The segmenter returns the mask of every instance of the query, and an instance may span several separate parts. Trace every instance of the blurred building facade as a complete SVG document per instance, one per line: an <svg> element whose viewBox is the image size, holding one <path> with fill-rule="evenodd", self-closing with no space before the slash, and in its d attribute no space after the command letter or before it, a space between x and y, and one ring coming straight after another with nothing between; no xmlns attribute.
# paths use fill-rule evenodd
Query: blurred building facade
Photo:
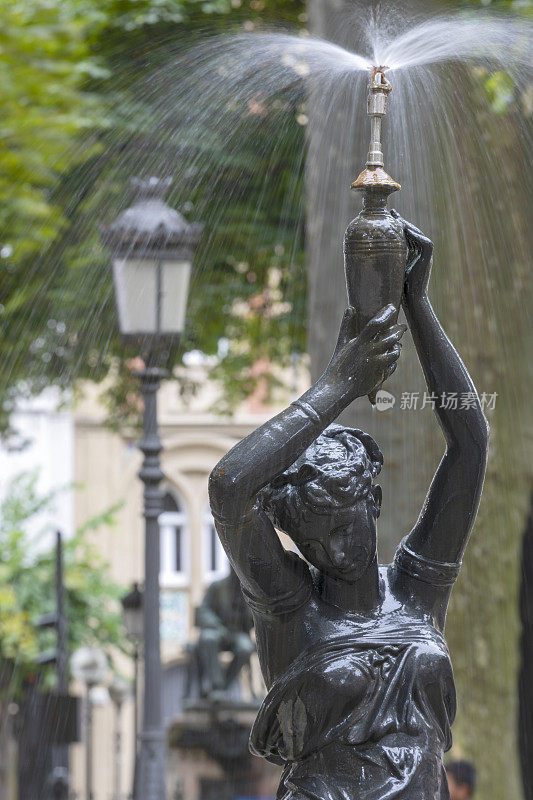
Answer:
<svg viewBox="0 0 533 800"><path fill-rule="evenodd" d="M40 497L51 496L51 501L32 523L28 535L40 533L41 541L34 544L43 549L50 547L54 540L54 528L60 523L63 535L68 538L74 533L74 495L69 489L72 484L74 472L74 417L67 398L63 396L54 388L49 388L37 397L19 399L9 421L13 432L0 442L0 501L4 499L12 481L22 474L35 474L36 490ZM50 530L50 536L42 538L42 531L46 528Z"/></svg>

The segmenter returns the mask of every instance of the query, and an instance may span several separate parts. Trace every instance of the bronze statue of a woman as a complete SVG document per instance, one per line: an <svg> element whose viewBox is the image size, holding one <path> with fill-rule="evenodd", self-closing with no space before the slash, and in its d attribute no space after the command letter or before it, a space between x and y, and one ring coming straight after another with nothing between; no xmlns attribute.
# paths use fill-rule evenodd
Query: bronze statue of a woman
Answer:
<svg viewBox="0 0 533 800"><path fill-rule="evenodd" d="M268 692L252 731L252 751L284 767L277 800L443 800L449 796L442 763L443 752L450 747L455 701L453 673L443 633L447 604L479 502L487 457L488 427L470 377L434 313L427 294L433 245L419 230L403 222L409 250L402 302L430 392L438 397L448 392L466 393L470 401L455 411L437 403L435 409L447 445L417 522L398 547L393 564L378 566L376 547L376 527L382 492L374 482L384 459L374 440L366 433L332 424L342 410L356 398L372 393L396 368L405 326L395 323L396 308L384 307L357 336L353 308L346 309L333 357L320 379L293 404L237 444L217 465L210 477L210 500L219 535L236 572L254 617L259 657ZM283 549L274 527L289 534L306 560Z"/></svg>

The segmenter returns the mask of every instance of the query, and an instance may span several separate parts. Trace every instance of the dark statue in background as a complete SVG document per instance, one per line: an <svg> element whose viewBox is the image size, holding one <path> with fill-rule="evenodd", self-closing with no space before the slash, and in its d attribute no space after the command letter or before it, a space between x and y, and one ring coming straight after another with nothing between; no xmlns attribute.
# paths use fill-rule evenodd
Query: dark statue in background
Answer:
<svg viewBox="0 0 533 800"><path fill-rule="evenodd" d="M198 640L188 645L189 657L183 711L174 721L169 730L169 745L185 752L202 750L208 761L216 762L223 774L202 778L200 792L202 798L212 797L218 800L232 800L236 797L254 796L255 786L269 766L251 757L248 745L251 727L260 702L254 692L250 658L256 649L251 634L253 623L252 614L244 599L238 577L232 569L229 575L210 584L199 607L195 610L195 623L199 630Z"/></svg>
<svg viewBox="0 0 533 800"><path fill-rule="evenodd" d="M444 800L449 797L442 753L450 747L456 700L452 669L444 635L446 608L479 503L486 463L489 432L472 381L434 313L427 294L433 245L420 231L394 215L403 225L408 251L402 303L430 392L437 398L452 391L471 400L454 410L436 402L435 411L447 445L415 527L402 539L392 564L377 565L376 533L381 501L381 489L375 482L384 458L370 435L332 423L355 398L371 395L396 368L405 326L396 322L397 308L388 304L359 330L353 307L346 310L332 359L320 379L303 396L236 445L213 470L210 480L210 498L218 533L237 574L254 619L259 656L268 692L251 733L251 751L284 767L277 800ZM274 527L288 533L305 559L283 549Z"/></svg>
<svg viewBox="0 0 533 800"><path fill-rule="evenodd" d="M200 630L197 648L200 688L201 696L213 699L222 699L230 686L237 678L244 666L249 666L252 653L256 650L250 635L253 625L253 619L250 611L243 598L238 577L232 569L227 577L213 582L208 588L201 604L196 611L196 625ZM225 652L230 653L229 663L222 664L221 655ZM250 689L253 696L253 683L250 677Z"/></svg>

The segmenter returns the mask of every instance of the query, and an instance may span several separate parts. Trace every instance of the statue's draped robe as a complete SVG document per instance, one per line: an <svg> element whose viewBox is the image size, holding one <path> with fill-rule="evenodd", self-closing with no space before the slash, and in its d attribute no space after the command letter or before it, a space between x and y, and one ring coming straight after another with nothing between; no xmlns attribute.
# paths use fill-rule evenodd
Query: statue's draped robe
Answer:
<svg viewBox="0 0 533 800"><path fill-rule="evenodd" d="M269 691L252 730L251 748L254 753L284 766L277 800L444 800L449 797L443 765L443 754L451 745L451 726L455 713L455 688L447 645L432 616L416 605L416 596L413 604L390 604L390 610L367 618L357 615L343 632L318 640L312 634L307 647L269 686ZM264 672L275 646L272 637L297 627L311 631L317 592L307 568L304 572L298 564L298 587L280 602L267 603L244 592L254 614L259 652ZM444 570L416 561L400 547L394 565L379 569L385 594L391 595L390 584L402 569L411 571L404 577L424 586L425 592L434 588L437 599L447 597L459 565L444 565ZM287 617L292 619L287 629Z"/></svg>

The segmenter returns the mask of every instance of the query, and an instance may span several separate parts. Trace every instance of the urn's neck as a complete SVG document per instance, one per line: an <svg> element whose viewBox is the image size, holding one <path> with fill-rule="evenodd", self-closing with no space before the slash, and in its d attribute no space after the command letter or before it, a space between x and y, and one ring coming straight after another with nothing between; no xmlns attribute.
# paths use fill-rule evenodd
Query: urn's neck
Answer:
<svg viewBox="0 0 533 800"><path fill-rule="evenodd" d="M362 192L362 198L363 204L362 209L362 213L367 214L383 214L387 213L387 203L389 192L384 192L374 189Z"/></svg>

